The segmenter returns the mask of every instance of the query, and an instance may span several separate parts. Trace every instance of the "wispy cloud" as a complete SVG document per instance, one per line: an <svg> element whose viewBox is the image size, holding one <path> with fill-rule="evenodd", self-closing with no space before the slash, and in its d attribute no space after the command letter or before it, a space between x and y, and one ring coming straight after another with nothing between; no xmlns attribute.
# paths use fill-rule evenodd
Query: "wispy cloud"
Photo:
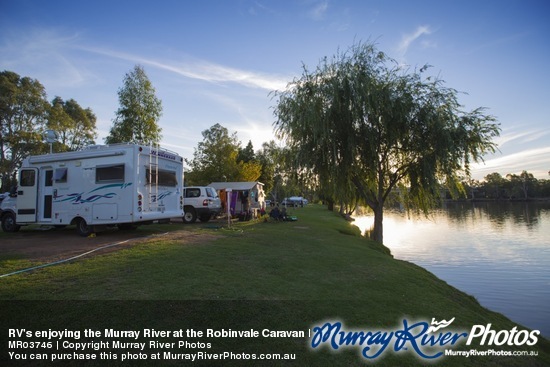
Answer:
<svg viewBox="0 0 550 367"><path fill-rule="evenodd" d="M433 34L431 29L428 25L424 25L416 28L414 32L403 35L397 49L401 57L404 57L408 50L411 45L418 39L423 36ZM428 46L432 47L435 45L432 43L424 40L423 47L427 47Z"/></svg>
<svg viewBox="0 0 550 367"><path fill-rule="evenodd" d="M107 49L86 47L82 50L114 58L122 59L145 65L147 65L175 73L184 77L212 83L236 83L247 87L264 89L269 91L276 90L280 90L285 88L289 78L252 71L243 70L229 67L205 61L200 61L196 60L188 62L164 61L147 58L133 54L120 52Z"/></svg>
<svg viewBox="0 0 550 367"><path fill-rule="evenodd" d="M537 140L549 134L550 134L550 129L536 129L532 130L516 131L511 131L505 132L495 139L495 142L501 147L511 142L520 143L529 143Z"/></svg>
<svg viewBox="0 0 550 367"><path fill-rule="evenodd" d="M328 0L324 0L319 2L315 3L314 7L308 12L309 17L315 20L323 20L327 11L329 7L329 5Z"/></svg>
<svg viewBox="0 0 550 367"><path fill-rule="evenodd" d="M517 43L530 35L530 32L526 31L525 32L521 32L504 37L493 39L487 42L477 45L473 48L465 52L466 55L474 54L483 50L490 49L488 50L494 51L493 49L498 47L507 45L513 43Z"/></svg>
<svg viewBox="0 0 550 367"><path fill-rule="evenodd" d="M522 151L515 153L505 155L497 158L487 159L484 163L480 163L472 165L472 170L477 179L493 172L498 172L504 175L511 173L518 173L528 168L529 166L529 172L534 174L535 176L547 178L548 162L550 162L550 147L543 147L541 148L535 148Z"/></svg>
<svg viewBox="0 0 550 367"><path fill-rule="evenodd" d="M5 34L0 45L0 52L2 59L0 64L2 68L14 70L25 70L31 78L39 78L41 82L51 85L78 85L85 80L88 72L70 58L69 54L71 49L79 40L79 35L75 33L69 35L61 34L53 29L32 29L23 33ZM43 73L44 65L48 65L48 73Z"/></svg>
<svg viewBox="0 0 550 367"><path fill-rule="evenodd" d="M272 8L267 6L263 3L259 1L255 1L255 2L251 4L248 8L248 12L249 14L254 16L259 14L260 13L267 13L272 15L276 15L279 13Z"/></svg>
<svg viewBox="0 0 550 367"><path fill-rule="evenodd" d="M78 34L65 35L53 29L32 30L22 35L5 35L0 43L0 53L3 57L0 61L0 67L9 70L26 70L26 76L37 78L43 83L49 85L76 86L93 79L92 72L87 70L81 56L77 51L82 51L120 60L125 60L165 70L191 79L200 80L211 83L232 83L252 88L264 89L268 91L284 89L290 77L233 68L207 61L189 58L185 61L156 59L134 54L117 51L106 48L85 46L81 45L82 40ZM48 72L44 74L46 64Z"/></svg>

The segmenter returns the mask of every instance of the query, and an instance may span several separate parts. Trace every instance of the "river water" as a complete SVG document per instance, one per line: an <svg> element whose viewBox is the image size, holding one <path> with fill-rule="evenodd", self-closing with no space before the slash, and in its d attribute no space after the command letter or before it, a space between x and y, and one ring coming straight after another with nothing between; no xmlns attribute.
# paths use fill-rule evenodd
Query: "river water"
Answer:
<svg viewBox="0 0 550 367"><path fill-rule="evenodd" d="M483 306L503 314L512 320L532 329L538 329L546 338L550 337L550 202L505 202L501 203L484 202L480 203L449 203L429 217L410 215L396 211L386 211L384 217L384 243L391 251L394 257L412 262L423 267L455 287L475 297ZM355 223L362 231L372 227L373 216L357 217Z"/></svg>

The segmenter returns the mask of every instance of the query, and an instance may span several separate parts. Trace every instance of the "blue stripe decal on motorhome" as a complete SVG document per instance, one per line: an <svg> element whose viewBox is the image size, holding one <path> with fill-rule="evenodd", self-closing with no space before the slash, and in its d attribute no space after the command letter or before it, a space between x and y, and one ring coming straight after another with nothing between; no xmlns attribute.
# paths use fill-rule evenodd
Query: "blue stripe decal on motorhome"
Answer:
<svg viewBox="0 0 550 367"><path fill-rule="evenodd" d="M104 185L100 187L90 191L86 194L82 192L80 193L73 193L66 195L57 196L54 202L58 203L63 202L72 202L73 204L77 204L90 203L95 202L101 199L111 199L118 195L114 192L110 192L102 194L89 195L99 190L117 188L124 189L132 184L130 181L130 183L114 184Z"/></svg>
<svg viewBox="0 0 550 367"><path fill-rule="evenodd" d="M152 198L153 203L154 202L158 202L156 201L161 200L170 195L171 195L171 192L169 191L162 193L158 195L158 198L155 198L154 194Z"/></svg>
<svg viewBox="0 0 550 367"><path fill-rule="evenodd" d="M112 184L102 186L95 189L89 192L90 193L100 190L108 188L121 187L119 188L124 189L129 186L133 184L130 181L130 183Z"/></svg>

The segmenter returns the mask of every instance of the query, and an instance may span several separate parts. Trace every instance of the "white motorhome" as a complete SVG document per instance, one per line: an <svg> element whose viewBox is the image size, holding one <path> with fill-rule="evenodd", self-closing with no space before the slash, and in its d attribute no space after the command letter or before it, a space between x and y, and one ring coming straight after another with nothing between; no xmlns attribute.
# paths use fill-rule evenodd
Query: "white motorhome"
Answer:
<svg viewBox="0 0 550 367"><path fill-rule="evenodd" d="M163 149L135 144L92 145L80 151L31 156L24 160L19 171L19 185L16 192L0 203L0 216L3 230L9 232L18 231L21 225L36 224L57 226L76 225L77 231L81 236L86 236L94 232L97 227L117 225L121 228L134 226L141 223L168 220L173 217L182 217L184 213L183 206L183 158L176 153Z"/></svg>

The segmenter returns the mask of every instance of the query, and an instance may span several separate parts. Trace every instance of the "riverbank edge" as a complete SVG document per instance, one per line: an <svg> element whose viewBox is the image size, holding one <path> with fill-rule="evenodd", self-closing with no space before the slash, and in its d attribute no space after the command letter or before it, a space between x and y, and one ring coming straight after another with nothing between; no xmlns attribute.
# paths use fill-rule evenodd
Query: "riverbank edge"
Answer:
<svg viewBox="0 0 550 367"><path fill-rule="evenodd" d="M532 198L528 199L502 199L498 200L490 199L483 199L445 200L443 204L452 203L483 203L487 202L496 203L539 202L550 202L550 198ZM364 233L360 233L359 235L367 240L371 241L370 247L374 250L388 255L394 259L412 264L432 274L431 271L409 260L404 260L395 258L392 253L390 248L378 242L371 240L368 235L368 230ZM507 316L499 312L482 305L477 300L475 296L468 293L467 292L449 284L445 280L438 277L434 273L434 277L443 282L452 288L475 300L479 306L490 311L498 314L519 326L520 324L512 320ZM340 220L341 219L347 222L356 228L354 224L356 217L348 214L343 214L336 211L335 212ZM550 341L549 337L541 334L541 338L547 341ZM534 330L523 325L523 329Z"/></svg>

